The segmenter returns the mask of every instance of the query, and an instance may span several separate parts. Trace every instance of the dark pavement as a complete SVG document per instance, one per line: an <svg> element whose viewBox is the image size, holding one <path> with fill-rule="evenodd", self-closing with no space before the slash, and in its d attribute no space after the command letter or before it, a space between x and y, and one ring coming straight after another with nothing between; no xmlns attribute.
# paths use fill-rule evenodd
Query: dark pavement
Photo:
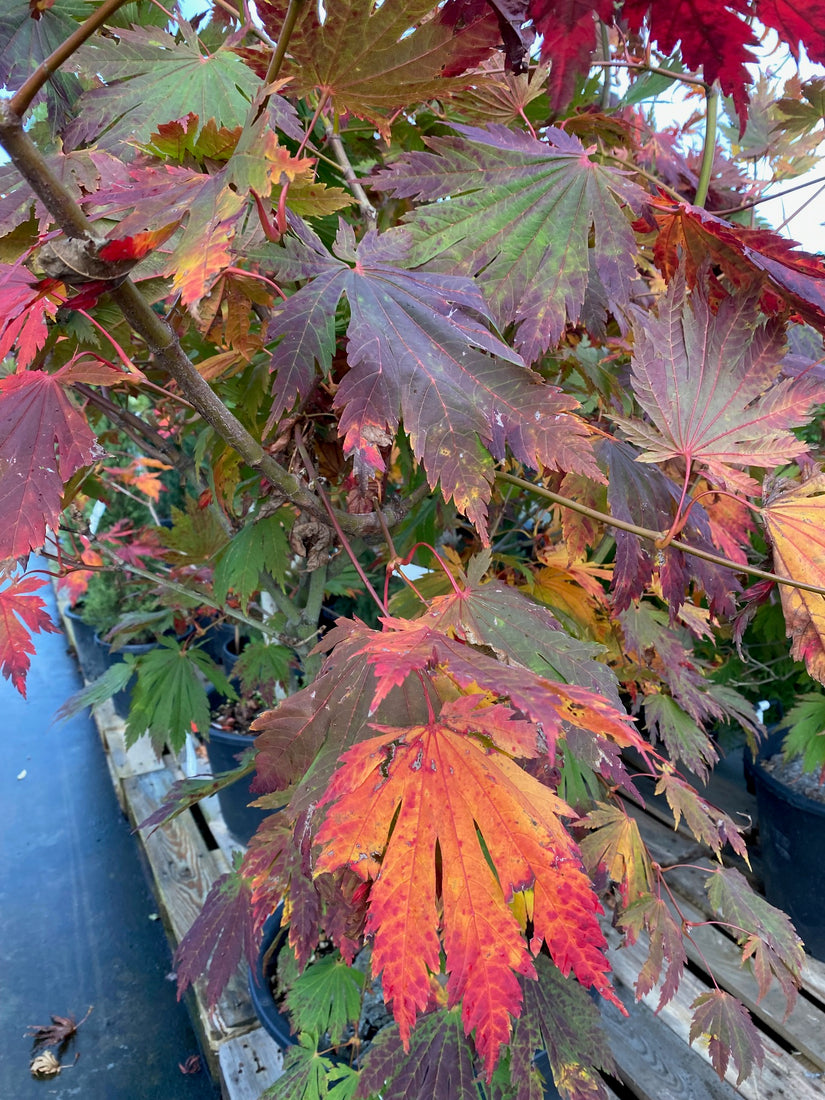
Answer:
<svg viewBox="0 0 825 1100"><path fill-rule="evenodd" d="M118 806L96 728L87 714L60 725L52 721L59 704L81 684L76 665L62 634L36 636L37 651L28 679L28 702L0 678L0 1100L76 1097L87 1100L214 1100L221 1095L205 1068L195 1075L184 1075L178 1067L200 1051L185 1006L176 1002L170 950L161 921L151 919L156 907L140 858L138 844ZM37 1081L30 1074L31 1039L26 1036L27 1026L49 1024L51 1015L82 1017L91 1004L94 1009L60 1060L65 1067L59 1076ZM55 620L56 610L50 588L41 589Z"/></svg>

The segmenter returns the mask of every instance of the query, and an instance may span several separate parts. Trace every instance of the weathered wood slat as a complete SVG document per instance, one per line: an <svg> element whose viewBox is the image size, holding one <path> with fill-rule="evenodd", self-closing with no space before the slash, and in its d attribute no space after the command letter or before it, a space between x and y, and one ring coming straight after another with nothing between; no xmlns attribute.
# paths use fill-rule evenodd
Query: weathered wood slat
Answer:
<svg viewBox="0 0 825 1100"><path fill-rule="evenodd" d="M603 1001L601 1012L621 1080L639 1100L736 1100L737 1094L730 1084L720 1080L713 1070L692 1051L661 1021L646 1006L636 1004L631 992L619 986L618 992L629 1013L625 1018L614 1005Z"/></svg>
<svg viewBox="0 0 825 1100"><path fill-rule="evenodd" d="M765 1062L761 1072L757 1071L739 1085L737 1094L748 1100L825 1100L825 1085L794 1057L778 1048L769 1037L766 1042ZM658 1019L665 1023L687 1048L691 1018L690 1004L709 988L693 974L686 971L676 997L659 1011ZM619 948L620 937L613 929L606 929L611 948L609 955L616 979L630 989L645 958L644 948L639 945ZM700 1040L691 1049L709 1064L710 1060L705 1043ZM655 990L643 999L643 1003L655 1011L658 1004L658 994ZM736 1071L729 1065L726 1080L735 1087Z"/></svg>
<svg viewBox="0 0 825 1100"><path fill-rule="evenodd" d="M139 834L152 871L160 908L172 942L177 945L197 916L215 879L229 869L228 861L221 851L208 849L190 813L186 812L153 832ZM258 1024L248 993L246 970L242 967L230 982L217 1007L211 1011L206 1008L201 989L197 990L198 1011L208 1043L213 1048L228 1035ZM123 783L130 819L136 826L161 804L173 780L171 773L167 770L132 777Z"/></svg>
<svg viewBox="0 0 825 1100"><path fill-rule="evenodd" d="M242 1036L228 1040L219 1047L218 1057L224 1090L230 1100L258 1100L262 1092L277 1080L283 1071L283 1055L281 1049L263 1029L259 1028Z"/></svg>

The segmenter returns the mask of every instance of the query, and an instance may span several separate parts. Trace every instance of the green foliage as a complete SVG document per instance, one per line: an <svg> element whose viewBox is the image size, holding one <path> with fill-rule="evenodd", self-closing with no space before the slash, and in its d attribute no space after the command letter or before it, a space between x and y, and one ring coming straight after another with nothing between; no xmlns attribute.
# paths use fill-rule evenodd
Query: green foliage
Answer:
<svg viewBox="0 0 825 1100"><path fill-rule="evenodd" d="M822 771L825 767L825 697L820 693L810 693L799 698L782 723L788 726L788 732L783 742L783 750L787 760L801 755L805 771Z"/></svg>
<svg viewBox="0 0 825 1100"><path fill-rule="evenodd" d="M231 698L236 697L234 690L219 667L197 646L185 647L174 638L160 638L156 647L134 659L137 675L126 730L127 746L135 743L139 737L147 733L158 753L166 743L174 754L181 750L188 733L208 730L210 711L206 680L210 681L219 692Z"/></svg>
<svg viewBox="0 0 825 1100"><path fill-rule="evenodd" d="M339 1045L346 1036L347 1028L357 1024L365 980L362 972L347 965L336 952L319 958L309 964L290 986L285 1002L299 1034L305 1033L312 1036L316 1043L328 1032L331 1045Z"/></svg>
<svg viewBox="0 0 825 1100"><path fill-rule="evenodd" d="M289 517L283 514L276 514L260 520L253 520L240 530L218 557L214 581L216 597L223 603L231 591L238 596L242 607L246 609L253 595L261 591L261 574L266 571L279 585L284 583L289 563L289 549L284 522Z"/></svg>
<svg viewBox="0 0 825 1100"><path fill-rule="evenodd" d="M638 799L637 771L721 864L709 881L707 911L728 927L764 993L776 981L791 1004L801 969L800 945L788 923L723 862L748 857L741 830L680 772L708 773L723 726L756 743L753 704L765 699L791 715L786 748L825 770L825 707L811 680L825 681L825 487L820 374L825 323L825 263L770 228L760 205L774 182L803 173L818 154L825 80L755 76L753 5L691 0L695 19L673 23L673 4L337 0L327 6L256 0L262 33L217 4L190 23L145 0L131 0L104 22L98 0L7 0L0 19L0 136L12 161L0 169L0 611L0 668L23 691L33 633L50 628L32 578L14 573L33 551L51 556L74 600L86 588L84 616L120 647L144 637L157 646L125 659L66 704L64 714L134 685L125 737L178 751L190 731L208 727L210 684L254 716L255 746L231 774L181 783L147 823L155 828L241 775L272 810L233 872L215 884L176 958L182 987L206 970L209 997L216 998L272 908L283 901L293 952L281 952L287 1007L303 1037L270 1095L283 1099L540 1100L535 1051L543 1047L564 1100L600 1097L611 1060L588 989L617 1003L598 912L606 890L625 940L648 937L635 991L675 997L686 961L684 928L668 908L670 869L651 857L623 797ZM707 1037L713 1065L745 1075L763 1056L744 1009L716 986L694 1003L690 1038ZM396 1020L352 1066L335 1062L325 1044L348 1047L365 980L349 963L366 943ZM790 54L825 62L825 44L815 0L759 0L758 19ZM678 133L656 131L655 99L689 92L695 111ZM216 662L223 623L248 640L229 682ZM717 82L733 126L714 133ZM404 563L428 570L402 586ZM337 952L305 964L322 940ZM83 43L53 56L76 30Z"/></svg>

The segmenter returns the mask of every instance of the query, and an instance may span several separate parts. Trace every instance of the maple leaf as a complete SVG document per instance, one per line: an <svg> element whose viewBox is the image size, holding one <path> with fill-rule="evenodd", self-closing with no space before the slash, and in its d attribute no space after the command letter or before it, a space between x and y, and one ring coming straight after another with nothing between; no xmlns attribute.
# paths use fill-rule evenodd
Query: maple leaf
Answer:
<svg viewBox="0 0 825 1100"><path fill-rule="evenodd" d="M748 862L747 849L739 829L728 815L702 798L690 785L676 775L668 764L663 766L656 788L656 794L664 793L674 816L674 828L678 828L682 815L697 840L711 848L715 855L719 856L725 843L729 843L735 852Z"/></svg>
<svg viewBox="0 0 825 1100"><path fill-rule="evenodd" d="M0 381L0 513L4 518L0 544L0 559L22 556L43 544L47 527L57 528L62 507L63 486L77 470L95 461L102 452L85 420L70 402L64 388L56 378L39 371L13 374Z"/></svg>
<svg viewBox="0 0 825 1100"><path fill-rule="evenodd" d="M231 589L239 596L242 610L246 612L250 598L261 589L261 573L267 573L279 584L283 584L289 564L290 552L284 523L293 517L284 510L280 510L275 514L245 525L219 553L214 579L216 600L224 604Z"/></svg>
<svg viewBox="0 0 825 1100"><path fill-rule="evenodd" d="M433 152L413 152L401 156L391 168L372 177L371 185L402 198L413 197L430 202L408 216L414 243L408 262L474 277L484 270L483 291L499 328L517 323L516 344L529 364L560 339L566 320L578 322L588 286L590 260L608 297L626 306L635 276L636 243L630 225L629 214L643 203L643 192L620 171L592 161L579 139L552 128L543 142L496 124L483 128L455 125L459 136L425 138Z"/></svg>
<svg viewBox="0 0 825 1100"><path fill-rule="evenodd" d="M243 124L260 81L233 51L222 48L204 57L195 33L186 21L180 20L181 41L159 27L137 27L117 30L117 37L95 36L73 54L74 62L106 83L83 93L76 109L76 116L64 132L64 143L68 149L99 139L100 145L128 158L128 143L145 143L158 125L194 113L204 123L213 118L218 126L235 127Z"/></svg>
<svg viewBox="0 0 825 1100"><path fill-rule="evenodd" d="M404 1044L397 1026L386 1027L376 1036L363 1060L358 1088L355 1094L356 1100L370 1100L375 1095L405 1097L409 1100L430 1100L434 1097L448 1097L452 1100L480 1100L472 1044L465 1034L460 1012L455 1009L437 1009L420 1017L409 1036L409 1054L404 1054Z"/></svg>
<svg viewBox="0 0 825 1100"><path fill-rule="evenodd" d="M35 649L31 639L33 633L60 633L59 628L52 622L42 598L33 594L45 585L46 581L30 576L10 579L0 592L0 670L5 678L9 679L22 696L26 698L26 678Z"/></svg>
<svg viewBox="0 0 825 1100"><path fill-rule="evenodd" d="M471 563L469 568L470 580L466 585L447 595L434 597L430 602L428 620L430 624L471 645L491 647L501 659L510 664L518 664L548 679L565 681L597 692L621 709L616 678L611 669L596 659L603 647L574 638L564 631L551 613L515 588L494 580L485 583L473 582L480 566Z"/></svg>
<svg viewBox="0 0 825 1100"><path fill-rule="evenodd" d="M46 315L54 317L58 307L46 296L55 284L50 280L37 281L21 264L10 265L0 264L0 361L13 350L19 370L27 368L44 345L47 337Z"/></svg>
<svg viewBox="0 0 825 1100"><path fill-rule="evenodd" d="M649 953L635 983L636 999L642 999L661 982L657 1012L661 1010L676 994L687 959L681 928L675 921L665 900L652 894L646 894L638 897L623 909L618 919L618 925L627 935L630 942L634 943L644 929L649 935Z"/></svg>
<svg viewBox="0 0 825 1100"><path fill-rule="evenodd" d="M253 967L257 957L257 947L248 882L240 873L238 859L235 867L214 882L197 917L178 945L175 954L178 999L205 971L209 974L205 991L208 1004L214 1005L243 958Z"/></svg>
<svg viewBox="0 0 825 1100"><path fill-rule="evenodd" d="M737 941L743 948L743 960L752 959L754 971L759 987L759 998L766 995L773 977L777 979L785 995L789 1014L795 1002L805 956L802 944L787 915L770 904L753 890L743 875L735 869L720 867L705 882L708 897L715 910L729 926Z"/></svg>
<svg viewBox="0 0 825 1100"><path fill-rule="evenodd" d="M283 790L300 779L301 783L290 805L293 815L308 810L316 805L336 768L338 756L361 738L374 735L369 723L375 721L389 725L416 724L426 719L428 698L438 701L429 684L416 678L385 693L379 702L374 701L378 681L366 655L362 651L365 636L356 625L340 619L320 645L332 651L313 683L282 701L274 710L266 712L255 720L251 729L258 734L256 745L258 752L256 774L251 789L259 794Z"/></svg>
<svg viewBox="0 0 825 1100"><path fill-rule="evenodd" d="M649 198L645 217L659 230L654 249L655 262L669 280L683 267L689 285L693 286L708 262L717 267L741 290L760 289L762 293L760 304L765 312L774 313L788 307L819 330L825 322L825 266L821 258L799 249L796 242L768 229L752 229L732 224L699 207L660 196Z"/></svg>
<svg viewBox="0 0 825 1100"><path fill-rule="evenodd" d="M300 1032L311 1033L317 1041L328 1032L332 1046L341 1043L353 1021L359 1018L366 977L360 970L347 966L338 954L334 953L315 959L312 966L307 967L290 986L285 1000L294 1028Z"/></svg>
<svg viewBox="0 0 825 1100"><path fill-rule="evenodd" d="M644 448L637 461L658 464L677 457L684 458L689 476L698 465L712 482L730 490L755 495L760 486L741 469L750 466L772 468L804 452L808 446L788 430L806 422L810 406L825 400L825 384L815 379L777 379L784 343L783 327L773 320L761 325L753 295L732 295L721 301L715 313L711 311L703 278L699 279L688 297L686 277L680 273L674 278L659 305L658 317L648 316L636 324L631 380L635 396L652 423L614 417L633 442Z"/></svg>
<svg viewBox="0 0 825 1100"><path fill-rule="evenodd" d="M713 1066L720 1078L724 1078L730 1059L738 1070L737 1087L756 1068L761 1068L764 1058L764 1051L761 1038L748 1012L741 1003L720 988L698 996L690 1007L694 1010L688 1039L691 1044L701 1036L707 1038L710 1057Z"/></svg>
<svg viewBox="0 0 825 1100"><path fill-rule="evenodd" d="M777 487L761 509L761 515L772 549L774 571L779 575L807 583L825 586L825 538L822 533L825 520L825 474L818 474L808 480L784 489ZM794 659L803 660L810 675L821 682L825 682L825 598L819 593L780 585L780 596L785 619L787 636L792 639L791 654Z"/></svg>
<svg viewBox="0 0 825 1100"><path fill-rule="evenodd" d="M533 1063L536 1050L544 1050L548 1057L557 1089L568 1100L607 1100L607 1092L598 1070L615 1074L615 1066L606 1034L601 1025L599 1009L584 989L571 977L563 977L557 968L542 954L535 959L538 981L523 981L524 999L523 1012L516 1024L511 1049L510 1077L513 1083L526 1081L534 1072Z"/></svg>
<svg viewBox="0 0 825 1100"><path fill-rule="evenodd" d="M580 820L580 825L593 831L581 843L581 852L586 865L593 871L601 864L605 864L611 880L621 885L625 903L629 905L650 893L653 883L653 872L649 854L639 832L637 822L618 806L600 802L597 807Z"/></svg>
<svg viewBox="0 0 825 1100"><path fill-rule="evenodd" d="M283 1071L277 1082L261 1095L261 1100L339 1100L350 1100L358 1080L357 1072L352 1068L318 1052L316 1045L310 1036L298 1044L289 1047L284 1056Z"/></svg>
<svg viewBox="0 0 825 1100"><path fill-rule="evenodd" d="M496 738L500 746L515 756L534 757L547 753L552 764L557 737L563 737L568 727L583 729L627 747L631 745L644 752L646 747L626 713L592 690L549 680L517 665L510 665L503 680L499 661L434 629L426 622L384 618L382 633L362 630L362 645L374 668L378 684L372 705L379 703L391 688L402 684L413 671L434 669L443 672L461 688L471 693L486 691L497 697L506 697L511 708L529 717L535 728L512 722L499 726Z"/></svg>
<svg viewBox="0 0 825 1100"><path fill-rule="evenodd" d="M645 723L653 739L658 736L665 744L669 759L674 761L682 760L688 769L706 781L709 771L719 759L718 754L712 743L696 719L687 713L669 696L658 693L644 695Z"/></svg>
<svg viewBox="0 0 825 1100"><path fill-rule="evenodd" d="M825 34L816 0L803 0L799 3L791 3L787 0L757 0L757 14L761 23L776 30L780 39L788 45L794 57L799 62L800 54L799 44L802 43L810 60L819 64L825 63Z"/></svg>
<svg viewBox="0 0 825 1100"><path fill-rule="evenodd" d="M67 1016L51 1015L51 1025L30 1025L27 1030L28 1034L33 1038L33 1051L53 1046L61 1046L68 1043L71 1038L75 1035L78 1029L88 1018L92 1010L91 1005L83 1017L79 1022L71 1013Z"/></svg>
<svg viewBox="0 0 825 1100"><path fill-rule="evenodd" d="M357 467L365 472L385 469L380 447L390 443L402 417L416 458L423 463L432 486L440 481L443 493L465 512L484 537L493 470L492 455L503 460L508 446L519 460L534 468L573 469L600 478L586 433L571 412L578 404L522 366L522 360L481 322L490 318L473 281L463 277L405 270L391 261L404 253L406 238L403 230L379 235L370 230L356 248L352 228L341 224L332 257L313 233L295 222L301 242L289 240L278 269L285 278L312 277L312 282L298 290L274 315L267 337L281 340L273 353L274 399L270 423L292 407L297 397L305 397L315 384L315 362L329 373L335 342L335 313L339 299L345 294L351 311L347 332L349 371L339 384L334 401L346 453L355 453Z"/></svg>
<svg viewBox="0 0 825 1100"><path fill-rule="evenodd" d="M4 87L9 93L17 91L47 57L77 30L77 23L68 15L65 4L58 9L49 5L44 9L33 10L28 0L5 0L0 15L0 87ZM70 115L82 86L75 73L57 69L34 102L45 99L49 109L50 120L57 131L61 129Z"/></svg>
<svg viewBox="0 0 825 1100"><path fill-rule="evenodd" d="M573 813L559 798L515 765L507 756L466 733L461 709L446 703L438 719L425 726L383 729L379 735L348 750L321 803L331 807L315 838L320 849L315 871L350 868L366 881L372 880L366 931L374 936L372 973L381 975L386 999L391 1002L405 1047L417 1013L428 1006L429 974L440 972L438 926L442 923L450 1006L461 1001L465 1030L476 1029L476 1045L490 1078L501 1046L509 1038L510 1014L517 1014L523 997L515 973L534 977L534 968L518 924L507 905L515 890L533 886L533 950L544 940L558 968L610 997L603 940L595 914L600 909L573 842L558 818ZM441 852L441 922L436 907L436 846Z"/></svg>
<svg viewBox="0 0 825 1100"><path fill-rule="evenodd" d="M137 829L155 829L173 820L205 798L212 796L250 774L254 768L254 755L245 752L244 759L235 769L210 776L194 776L176 780L166 794L157 809L137 825Z"/></svg>
<svg viewBox="0 0 825 1100"><path fill-rule="evenodd" d="M608 0L524 0L523 4L515 6L520 18L520 7L527 8L537 33L541 35L541 59L551 62L549 88L552 109L557 112L568 100L574 89L576 77L587 71L595 46L595 18L609 24L613 13L613 4Z"/></svg>
<svg viewBox="0 0 825 1100"><path fill-rule="evenodd" d="M304 9L290 39L290 60L284 68L284 74L292 77L298 95L319 89L331 102L337 114L351 113L372 122L386 137L389 133L392 115L401 107L409 108L435 97L442 98L471 82L457 75L476 65L499 45L498 23L492 11L481 5L468 18L453 26L449 10L457 4L449 2L434 14L431 0L401 0L390 5L375 4L374 0L338 0L322 21L311 7ZM288 8L287 0L262 0L256 7L264 25L277 40Z"/></svg>

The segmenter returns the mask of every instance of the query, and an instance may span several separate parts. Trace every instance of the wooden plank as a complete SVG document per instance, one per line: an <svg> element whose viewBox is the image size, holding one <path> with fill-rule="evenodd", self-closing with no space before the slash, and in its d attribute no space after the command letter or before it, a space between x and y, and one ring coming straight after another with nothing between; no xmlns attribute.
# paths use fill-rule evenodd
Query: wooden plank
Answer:
<svg viewBox="0 0 825 1100"><path fill-rule="evenodd" d="M691 928L690 939L684 938L689 959L701 967L707 967L721 986L744 1003L751 1013L766 1023L793 1047L801 1051L821 1069L825 1071L825 1011L804 997L798 998L791 1012L786 1016L786 998L775 982L760 1001L757 981L748 965L743 966L740 951L732 940L718 928L707 924ZM680 897L679 902L684 917L690 921L704 921L704 914Z"/></svg>
<svg viewBox="0 0 825 1100"><path fill-rule="evenodd" d="M737 1093L727 1082L721 1081L712 1069L645 1006L636 1004L630 991L620 986L617 991L629 1013L625 1018L612 1003L603 1001L601 1007L602 1021L609 1038L619 1077L638 1100L736 1100Z"/></svg>
<svg viewBox="0 0 825 1100"><path fill-rule="evenodd" d="M260 1027L243 1036L228 1040L220 1045L218 1056L225 1100L259 1100L261 1093L279 1078L283 1071L283 1055L280 1046Z"/></svg>
<svg viewBox="0 0 825 1100"><path fill-rule="evenodd" d="M708 919L714 919L715 915L706 894L704 884L706 879L716 866L709 858L703 857L699 859L693 859L690 867L673 867L667 874L667 885L677 893L680 899L686 899ZM684 840L673 829L651 818L633 804L627 803L627 811L637 822L643 839L659 862L669 866L684 859L687 852ZM803 968L801 988L825 1011L825 963L809 957Z"/></svg>
<svg viewBox="0 0 825 1100"><path fill-rule="evenodd" d="M763 1069L754 1073L737 1087L737 1095L749 1100L825 1100L825 1084L808 1068L790 1054L779 1049L769 1036L765 1036L765 1059ZM685 972L677 996L656 1014L684 1044L688 1043L691 1018L690 1004L709 988L693 974ZM645 951L639 944L618 949L619 935L613 929L605 928L611 947L609 957L616 979L630 989L645 959ZM700 1040L692 1046L697 1056L709 1063L710 1059L705 1042ZM658 1004L658 994L655 990L642 1000L653 1011ZM736 1071L729 1065L726 1080L735 1087Z"/></svg>
<svg viewBox="0 0 825 1100"><path fill-rule="evenodd" d="M135 775L164 770L166 766L163 760L157 757L148 737L143 737L127 749L125 737L125 724L115 710L112 700L106 700L94 708L94 718L106 749L110 756L117 778L121 781Z"/></svg>
<svg viewBox="0 0 825 1100"><path fill-rule="evenodd" d="M140 833L141 841L151 868L161 913L173 944L177 945L195 920L215 879L229 869L228 861L219 850L209 851L191 814L187 812L148 834ZM257 1022L249 996L245 967L241 967L229 983L217 1007L207 1011L198 985L198 1010L209 1042L213 1044L239 1028L245 1030ZM132 777L123 783L130 819L136 824L148 817L162 802L173 781L171 773L167 770Z"/></svg>

